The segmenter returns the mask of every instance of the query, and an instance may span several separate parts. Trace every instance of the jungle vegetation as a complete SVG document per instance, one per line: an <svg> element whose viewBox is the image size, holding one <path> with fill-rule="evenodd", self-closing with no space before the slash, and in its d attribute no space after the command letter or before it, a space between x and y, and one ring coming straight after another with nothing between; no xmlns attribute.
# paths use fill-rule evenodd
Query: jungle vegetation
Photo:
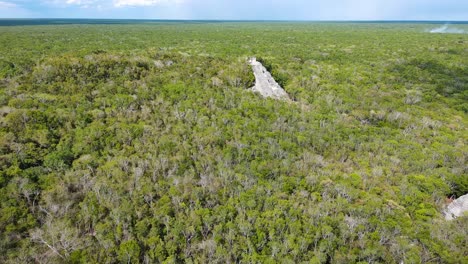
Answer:
<svg viewBox="0 0 468 264"><path fill-rule="evenodd" d="M428 34L426 24L278 23L188 23L163 22L150 24L94 25L43 25L0 27L0 263L468 263L468 217L445 221L442 213L448 199L468 193L467 143L468 79L468 34ZM292 102L267 99L249 91L255 80L247 61L248 56L258 57L290 95Z"/></svg>

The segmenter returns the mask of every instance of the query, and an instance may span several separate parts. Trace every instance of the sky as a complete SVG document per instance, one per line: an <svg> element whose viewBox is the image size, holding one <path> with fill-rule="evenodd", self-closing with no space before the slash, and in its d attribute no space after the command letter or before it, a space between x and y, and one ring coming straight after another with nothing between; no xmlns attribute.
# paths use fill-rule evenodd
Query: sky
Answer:
<svg viewBox="0 0 468 264"><path fill-rule="evenodd" d="M101 18L130 19L199 19L234 20L430 20L453 21L468 21L468 0L0 0L0 18Z"/></svg>

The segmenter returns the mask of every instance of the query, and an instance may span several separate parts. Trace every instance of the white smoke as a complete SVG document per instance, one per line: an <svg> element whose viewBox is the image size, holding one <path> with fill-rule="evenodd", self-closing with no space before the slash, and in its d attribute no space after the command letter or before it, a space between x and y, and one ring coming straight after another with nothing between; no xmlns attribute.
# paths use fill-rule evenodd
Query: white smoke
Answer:
<svg viewBox="0 0 468 264"><path fill-rule="evenodd" d="M448 33L461 34L465 33L465 30L457 28L450 27L448 26L450 25L446 24L440 27L429 30L430 33L442 33L440 34Z"/></svg>

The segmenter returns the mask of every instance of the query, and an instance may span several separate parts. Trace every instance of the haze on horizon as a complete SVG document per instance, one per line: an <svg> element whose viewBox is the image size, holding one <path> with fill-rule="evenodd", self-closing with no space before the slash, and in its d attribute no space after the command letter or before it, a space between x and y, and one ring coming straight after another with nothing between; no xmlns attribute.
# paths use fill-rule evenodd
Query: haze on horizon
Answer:
<svg viewBox="0 0 468 264"><path fill-rule="evenodd" d="M240 0L0 0L0 18L103 18L126 19L209 19L232 20L430 20L453 21L466 21L468 17L468 1L464 2L457 0L397 0L391 1L379 0Z"/></svg>

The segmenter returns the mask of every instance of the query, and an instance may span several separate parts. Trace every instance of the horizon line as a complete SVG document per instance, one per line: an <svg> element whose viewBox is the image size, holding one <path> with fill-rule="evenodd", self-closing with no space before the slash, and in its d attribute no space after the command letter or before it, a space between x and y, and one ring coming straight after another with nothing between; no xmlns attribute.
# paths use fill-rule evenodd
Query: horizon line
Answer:
<svg viewBox="0 0 468 264"><path fill-rule="evenodd" d="M224 21L231 22L229 21L244 22L263 22L261 21L270 22L448 22L446 23L455 22L468 22L468 20L428 20L406 19L384 19L380 20L376 19L356 19L350 20L346 19L340 20L342 19L313 19L309 20L305 19L218 19L214 18L208 19L189 19L167 18L89 18L85 17L81 18L73 18L51 17L25 18L17 17L19 18L0 18L0 20L123 20L146 21Z"/></svg>

